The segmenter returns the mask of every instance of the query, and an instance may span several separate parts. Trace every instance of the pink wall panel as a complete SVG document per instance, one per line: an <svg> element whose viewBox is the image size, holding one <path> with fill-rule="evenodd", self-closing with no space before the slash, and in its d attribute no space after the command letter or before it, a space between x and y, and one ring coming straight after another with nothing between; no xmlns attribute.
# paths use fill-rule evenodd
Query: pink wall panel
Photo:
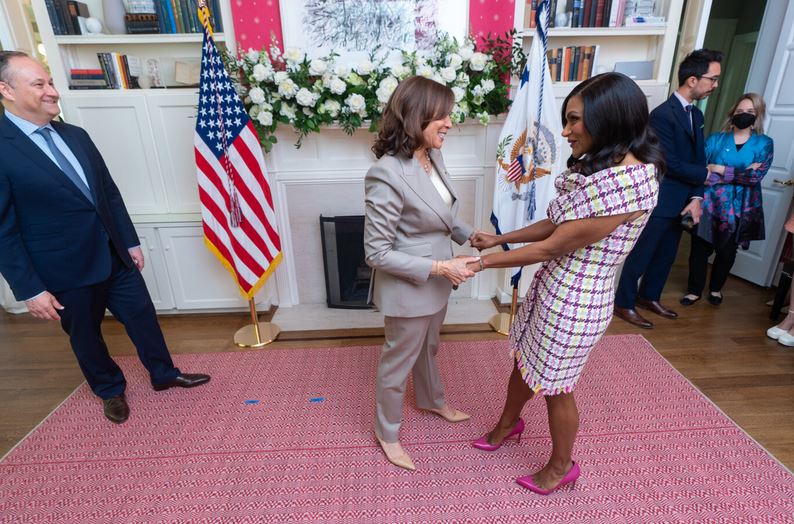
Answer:
<svg viewBox="0 0 794 524"><path fill-rule="evenodd" d="M234 27L240 50L243 51L251 48L259 49L270 44L272 33L281 44L282 36L280 17L279 0L230 0L233 14ZM516 0L469 0L469 22L471 33L480 38L488 33L501 34L513 27L513 17Z"/></svg>

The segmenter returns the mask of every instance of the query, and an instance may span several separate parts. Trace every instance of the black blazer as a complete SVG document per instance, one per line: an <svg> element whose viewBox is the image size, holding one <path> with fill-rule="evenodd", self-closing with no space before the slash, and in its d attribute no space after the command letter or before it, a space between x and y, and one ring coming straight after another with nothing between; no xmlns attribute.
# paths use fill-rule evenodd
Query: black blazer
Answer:
<svg viewBox="0 0 794 524"><path fill-rule="evenodd" d="M86 132L79 127L57 122L52 125L77 158L85 173L95 201L91 203L50 158L7 117L0 118L0 272L8 282L18 300L26 300L44 291L57 292L102 282L109 277L111 270L110 244L129 268L133 264L127 249L140 244L118 189L111 177L100 153Z"/></svg>
<svg viewBox="0 0 794 524"><path fill-rule="evenodd" d="M666 170L660 187L658 203L651 216L661 217L676 217L693 196L703 196L705 179L707 175L703 128L704 122L703 113L696 107L691 108L693 125L690 129L688 116L681 103L675 95L671 95L669 99L650 112L650 124L658 137L665 154Z"/></svg>

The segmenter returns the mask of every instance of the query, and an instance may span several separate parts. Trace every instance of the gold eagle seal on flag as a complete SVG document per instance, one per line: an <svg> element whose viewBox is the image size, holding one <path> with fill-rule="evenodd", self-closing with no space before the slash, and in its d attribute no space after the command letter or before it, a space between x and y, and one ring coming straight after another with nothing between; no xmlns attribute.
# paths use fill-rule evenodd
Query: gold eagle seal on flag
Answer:
<svg viewBox="0 0 794 524"><path fill-rule="evenodd" d="M499 181L505 191L512 185L517 192L521 185L551 174L551 167L555 164L558 152L552 132L547 128L536 121L533 125L534 129L533 137L527 140L527 127L513 143L508 156L507 151L508 146L513 139L512 135L508 135L497 145L497 162L504 172Z"/></svg>

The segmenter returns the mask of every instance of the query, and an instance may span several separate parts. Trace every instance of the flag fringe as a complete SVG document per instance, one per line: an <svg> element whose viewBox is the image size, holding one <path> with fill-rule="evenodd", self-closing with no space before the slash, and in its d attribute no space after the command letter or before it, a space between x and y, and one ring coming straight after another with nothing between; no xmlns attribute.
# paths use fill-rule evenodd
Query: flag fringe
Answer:
<svg viewBox="0 0 794 524"><path fill-rule="evenodd" d="M245 292L239 282L238 277L233 264L226 259L212 242L204 235L204 242L206 246L232 275L238 286L238 290L243 297L247 300L251 300L254 296L261 288L282 261L283 255L281 251L273 258L265 272L251 288L249 292Z"/></svg>

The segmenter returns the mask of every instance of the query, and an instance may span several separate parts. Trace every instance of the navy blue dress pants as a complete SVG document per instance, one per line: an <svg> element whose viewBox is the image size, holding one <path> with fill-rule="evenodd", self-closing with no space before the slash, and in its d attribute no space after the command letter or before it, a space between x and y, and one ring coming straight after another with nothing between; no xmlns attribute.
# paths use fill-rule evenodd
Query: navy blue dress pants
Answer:
<svg viewBox="0 0 794 524"><path fill-rule="evenodd" d="M69 335L72 348L87 382L97 396L104 399L120 395L125 391L126 382L121 370L110 356L101 331L101 324L107 308L122 323L153 383L165 383L176 377L180 372L174 365L168 350L149 294L142 276L137 268L126 266L110 245L112 255L112 268L110 276L106 281L89 286L53 293L64 309L59 311L62 329Z"/></svg>

